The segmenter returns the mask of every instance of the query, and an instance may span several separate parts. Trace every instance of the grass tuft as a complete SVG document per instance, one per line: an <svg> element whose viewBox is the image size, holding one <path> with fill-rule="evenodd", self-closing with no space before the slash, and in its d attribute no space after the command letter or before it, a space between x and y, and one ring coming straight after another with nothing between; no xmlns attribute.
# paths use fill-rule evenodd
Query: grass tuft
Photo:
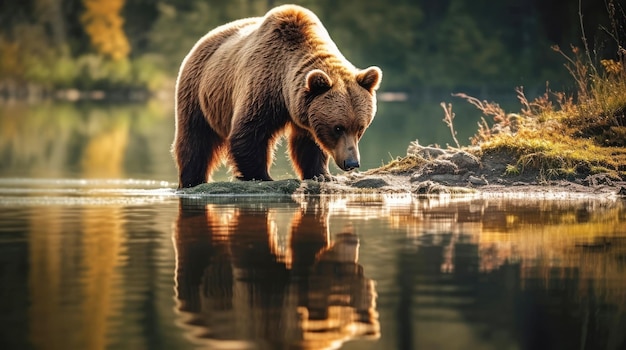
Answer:
<svg viewBox="0 0 626 350"><path fill-rule="evenodd" d="M401 174L410 172L427 163L429 161L419 156L410 154L404 157L399 157L394 159L388 163L378 168L372 169L364 173L367 174L377 174L384 173Z"/></svg>

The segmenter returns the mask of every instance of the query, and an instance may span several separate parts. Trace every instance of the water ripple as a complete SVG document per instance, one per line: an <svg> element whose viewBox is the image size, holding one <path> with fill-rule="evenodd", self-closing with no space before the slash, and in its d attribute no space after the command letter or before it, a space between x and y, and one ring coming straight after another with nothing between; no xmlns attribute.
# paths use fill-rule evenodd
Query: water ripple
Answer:
<svg viewBox="0 0 626 350"><path fill-rule="evenodd" d="M0 206L11 206L64 205L142 205L173 200L175 193L174 184L165 181L126 179L33 179L5 178L0 180Z"/></svg>

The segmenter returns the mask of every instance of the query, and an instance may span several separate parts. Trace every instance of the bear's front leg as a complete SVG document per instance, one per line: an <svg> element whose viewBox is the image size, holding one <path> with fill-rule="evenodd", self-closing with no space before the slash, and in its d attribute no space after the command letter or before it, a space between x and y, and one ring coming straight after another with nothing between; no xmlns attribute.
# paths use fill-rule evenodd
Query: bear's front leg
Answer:
<svg viewBox="0 0 626 350"><path fill-rule="evenodd" d="M294 169L302 180L311 179L333 180L329 172L328 167L329 157L316 143L308 131L298 128L294 126L291 131L289 142L290 157L294 165Z"/></svg>
<svg viewBox="0 0 626 350"><path fill-rule="evenodd" d="M270 154L270 150L273 134L272 130L262 125L255 125L251 122L249 123L243 123L239 125L235 125L230 137L230 148L229 152L234 168L234 173L239 180L249 181L253 180L270 181L274 180L269 176L269 167L271 163Z"/></svg>

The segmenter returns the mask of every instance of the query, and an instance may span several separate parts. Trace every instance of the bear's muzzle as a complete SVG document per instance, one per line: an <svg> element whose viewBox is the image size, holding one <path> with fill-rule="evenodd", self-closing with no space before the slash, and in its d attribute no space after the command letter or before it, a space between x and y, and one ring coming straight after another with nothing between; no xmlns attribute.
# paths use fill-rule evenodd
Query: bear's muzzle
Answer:
<svg viewBox="0 0 626 350"><path fill-rule="evenodd" d="M348 159L343 161L343 170L348 171L358 168L359 168L360 165L358 160L354 159Z"/></svg>
<svg viewBox="0 0 626 350"><path fill-rule="evenodd" d="M358 140L357 136L344 134L342 137L340 137L333 152L333 157L337 166L345 171L349 171L360 167L360 156L358 146Z"/></svg>

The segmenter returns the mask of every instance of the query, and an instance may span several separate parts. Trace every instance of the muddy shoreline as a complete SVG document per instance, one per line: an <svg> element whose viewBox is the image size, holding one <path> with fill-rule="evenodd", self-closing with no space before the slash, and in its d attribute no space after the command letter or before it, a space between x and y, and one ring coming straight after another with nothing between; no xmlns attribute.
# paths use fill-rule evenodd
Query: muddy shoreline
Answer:
<svg viewBox="0 0 626 350"><path fill-rule="evenodd" d="M429 180L418 182L410 182L410 176L405 175L383 174L376 175L366 174L356 174L348 176L338 176L334 182L319 182L311 180L303 181L292 179L269 182L215 182L203 184L189 189L180 190L179 194L198 196L261 196L304 195L328 195L339 194L372 195L398 194L411 195L467 195L529 198L534 197L573 198L596 197L626 197L626 182L612 182L612 185L603 184L595 185L584 185L565 180L553 181L543 184L524 183L520 182L511 185L501 184L475 185L468 183L464 185L452 185Z"/></svg>
<svg viewBox="0 0 626 350"><path fill-rule="evenodd" d="M541 197L551 198L626 197L626 180L607 173L584 174L568 177L557 177L543 171L528 169L516 174L507 173L507 168L514 160L512 156L504 153L478 155L467 149L443 149L413 144L408 149L407 156L392 162L380 168L335 176L333 181L322 181L289 179L267 182L215 182L202 184L193 188L181 190L180 194L210 196L245 195L312 195L345 194L376 195L382 194L439 195L443 194L458 195L494 196L522 198Z"/></svg>

